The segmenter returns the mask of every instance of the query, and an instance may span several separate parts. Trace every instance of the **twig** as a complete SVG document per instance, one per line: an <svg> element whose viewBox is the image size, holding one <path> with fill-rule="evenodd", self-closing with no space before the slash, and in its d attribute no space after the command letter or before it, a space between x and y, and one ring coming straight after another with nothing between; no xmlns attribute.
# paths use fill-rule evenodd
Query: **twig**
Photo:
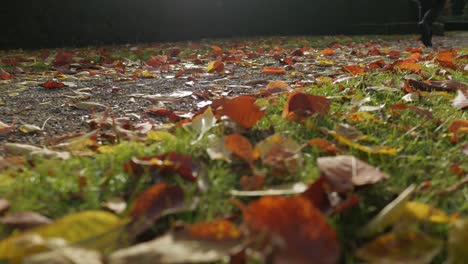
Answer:
<svg viewBox="0 0 468 264"><path fill-rule="evenodd" d="M447 195L459 190L462 189L463 186L468 184L468 175L465 175L465 176L462 181L450 187L440 191L436 194L443 196L443 195Z"/></svg>

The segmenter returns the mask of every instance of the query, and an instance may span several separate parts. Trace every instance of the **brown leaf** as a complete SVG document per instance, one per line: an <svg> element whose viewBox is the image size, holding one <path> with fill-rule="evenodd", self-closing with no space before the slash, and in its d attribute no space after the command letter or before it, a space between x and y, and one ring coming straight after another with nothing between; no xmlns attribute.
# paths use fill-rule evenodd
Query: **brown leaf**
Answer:
<svg viewBox="0 0 468 264"><path fill-rule="evenodd" d="M328 49L324 49L320 51L320 55L321 54L325 56L330 56L334 54L336 52L334 51L336 50L332 49L326 48Z"/></svg>
<svg viewBox="0 0 468 264"><path fill-rule="evenodd" d="M409 81L408 79L408 84L413 88L422 91L444 91L453 92L459 90L464 90L464 91L468 90L468 84L461 82L452 80L444 81L419 81L411 79Z"/></svg>
<svg viewBox="0 0 468 264"><path fill-rule="evenodd" d="M286 82L282 81L273 81L269 82L266 88L268 93L277 93L285 91L286 91L291 88L290 87Z"/></svg>
<svg viewBox="0 0 468 264"><path fill-rule="evenodd" d="M42 215L35 212L16 212L14 213L10 213L0 218L0 223L14 228L25 229L36 227L42 225L48 224L52 222L52 220Z"/></svg>
<svg viewBox="0 0 468 264"><path fill-rule="evenodd" d="M307 94L299 90L295 90L289 94L287 101L282 114L283 118L287 118L289 120L300 121L307 117L316 113L323 115L327 115L329 111L330 107L330 102L326 97Z"/></svg>
<svg viewBox="0 0 468 264"><path fill-rule="evenodd" d="M378 169L352 156L338 156L334 157L322 157L317 159L317 163L321 173L325 176L332 187L334 189L338 192L344 192L351 191L354 186L359 186L363 185L374 184L382 180L388 179L390 177Z"/></svg>
<svg viewBox="0 0 468 264"><path fill-rule="evenodd" d="M225 138L225 146L231 151L235 154L243 159L252 166L254 159L253 153L254 155L253 147L249 140L241 135L237 134L231 134Z"/></svg>
<svg viewBox="0 0 468 264"><path fill-rule="evenodd" d="M15 130L16 127L13 125L9 125L0 121L0 134L1 136L6 135L10 133Z"/></svg>
<svg viewBox="0 0 468 264"><path fill-rule="evenodd" d="M180 187L163 183L158 183L147 189L136 198L131 207L129 214L132 218L132 223L128 226L129 236L136 236L151 226L153 222L165 214L183 209L185 199L183 190Z"/></svg>
<svg viewBox="0 0 468 264"><path fill-rule="evenodd" d="M256 98L252 96L241 96L228 100L223 103L223 110L224 114L238 124L245 128L251 128L265 115L265 111L260 109L255 103Z"/></svg>
<svg viewBox="0 0 468 264"><path fill-rule="evenodd" d="M285 72L287 71L283 68L270 67L266 67L262 69L262 74L279 75L287 73Z"/></svg>
<svg viewBox="0 0 468 264"><path fill-rule="evenodd" d="M243 209L244 221L250 232L256 239L267 238L267 243L276 250L273 254L272 259L272 263L310 263L311 260L320 260L320 264L338 263L340 255L340 248L335 232L328 223L326 219L317 208L316 208L306 199L300 196L294 197L265 197L253 202L247 207Z"/></svg>

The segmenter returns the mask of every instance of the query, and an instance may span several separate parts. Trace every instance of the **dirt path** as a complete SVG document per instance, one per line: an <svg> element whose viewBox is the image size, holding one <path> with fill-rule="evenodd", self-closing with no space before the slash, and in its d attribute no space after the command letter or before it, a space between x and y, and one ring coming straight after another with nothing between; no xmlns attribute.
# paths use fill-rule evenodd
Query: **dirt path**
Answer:
<svg viewBox="0 0 468 264"><path fill-rule="evenodd" d="M56 71L17 74L13 80L0 80L0 121L7 124L44 126L43 130L31 133L25 133L17 129L6 135L0 136L0 153L3 152L1 148L5 142L14 142L38 145L48 145L52 139L65 134L90 131L87 123L97 111L97 109L79 109L82 102L92 102L108 107L110 114L115 117L125 117L135 123L151 122L157 125L166 122L166 118L156 117L148 113L151 108L161 108L188 112L193 111L217 97L224 95L233 95L245 93L253 93L264 86L269 80L280 79L292 84L299 82L312 83L316 80L314 76L332 74L340 65L329 67L313 67L304 63L295 65L296 69L301 67L302 76L281 75L283 76L265 75L261 74L261 68L265 66L284 67L271 56L261 56L251 60L251 65L226 63L225 74L206 73L206 66L211 58L195 48L192 54L200 54L204 56L197 65L193 63L193 57L180 57L168 58L179 62L168 66L168 71L146 71L140 64L122 59L126 66L126 73L120 73L113 68L101 67L93 71L77 71L72 73L60 74ZM434 42L437 49L468 47L468 32L457 32L435 37ZM384 42L378 43L386 48L403 51L411 47L420 47L420 43L413 38ZM66 83L68 87L53 89L45 89L39 85L54 78L61 82ZM350 52L349 56L343 59L349 62L358 62L357 58ZM212 45L206 41L199 48L205 50ZM192 44L178 44L186 47L179 47L184 50ZM232 47L222 47L226 49L233 49L236 41L232 41ZM365 49L366 47L355 45L354 49ZM186 72L181 76L175 77L181 70ZM287 42L288 38L279 38L281 42ZM126 50L133 47L121 47ZM137 73L141 77L133 78ZM303 47L302 42L297 48ZM251 80L261 80L255 83ZM160 96L170 96L165 98Z"/></svg>

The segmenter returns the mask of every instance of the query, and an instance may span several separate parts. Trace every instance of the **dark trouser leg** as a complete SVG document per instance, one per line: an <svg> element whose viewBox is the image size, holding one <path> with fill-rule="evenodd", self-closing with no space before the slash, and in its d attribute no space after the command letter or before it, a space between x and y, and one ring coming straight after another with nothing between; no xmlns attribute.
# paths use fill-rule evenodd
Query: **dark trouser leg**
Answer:
<svg viewBox="0 0 468 264"><path fill-rule="evenodd" d="M420 29L421 33L421 39L424 45L428 46L432 46L432 25L433 23L442 11L445 4L445 0L434 0L434 2L430 1L421 1L422 12L423 16L419 22L418 25Z"/></svg>

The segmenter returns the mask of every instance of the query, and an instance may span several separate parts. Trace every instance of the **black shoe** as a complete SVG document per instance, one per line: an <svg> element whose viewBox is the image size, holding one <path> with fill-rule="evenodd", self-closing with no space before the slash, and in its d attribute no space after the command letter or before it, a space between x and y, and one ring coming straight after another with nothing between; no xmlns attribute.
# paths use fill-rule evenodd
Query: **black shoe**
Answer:
<svg viewBox="0 0 468 264"><path fill-rule="evenodd" d="M418 23L418 26L421 32L421 40L426 47L432 47L432 32L431 27L427 21L423 21Z"/></svg>

